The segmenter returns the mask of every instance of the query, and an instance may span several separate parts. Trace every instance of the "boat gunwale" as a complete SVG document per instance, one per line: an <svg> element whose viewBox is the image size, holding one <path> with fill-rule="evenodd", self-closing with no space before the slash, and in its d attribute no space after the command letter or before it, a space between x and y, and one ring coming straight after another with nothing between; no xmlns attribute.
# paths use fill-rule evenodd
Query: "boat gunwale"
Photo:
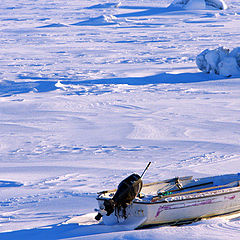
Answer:
<svg viewBox="0 0 240 240"><path fill-rule="evenodd" d="M143 200L142 202L134 200L133 203L136 204L154 204L171 203L185 201L187 201L199 199L218 197L218 196L231 194L240 192L240 187L233 187L235 188L239 188L238 190L227 192L218 193L213 195L202 196L192 197L181 199L168 200L166 199L172 196L168 196L167 198L163 198L158 201L150 202L149 200L148 202L146 201L144 202ZM209 191L207 192L203 192L206 193L211 192L213 191ZM180 196L185 196L185 195L177 195ZM221 188L220 192L222 190ZM220 191L218 190L217 190L215 191ZM192 194L194 194L193 192ZM174 195L173 197L175 197Z"/></svg>
<svg viewBox="0 0 240 240"><path fill-rule="evenodd" d="M196 194L200 194L203 192L195 193L197 192L189 194L181 194L173 196L170 195L165 197L165 198L159 198L159 202L158 200L154 201L152 201L152 199L148 201L139 201L135 199L133 200L133 204L151 204L149 205L156 204L171 203L183 201L188 201L193 200L206 198L213 197L217 197L222 195L226 195L240 192L240 186L236 186L238 187L234 187L228 188L215 190L204 192L204 194L210 193L213 191L222 191L218 193L213 194L215 195L199 196L193 197L190 195ZM190 196L187 198L182 199L178 199L168 200L167 198L175 197L179 197L177 196L186 196L184 197ZM107 197L103 198L97 197L97 200L99 201L103 201L106 199L110 199ZM229 190L226 192L221 192L224 190ZM234 190L235 189L237 190Z"/></svg>

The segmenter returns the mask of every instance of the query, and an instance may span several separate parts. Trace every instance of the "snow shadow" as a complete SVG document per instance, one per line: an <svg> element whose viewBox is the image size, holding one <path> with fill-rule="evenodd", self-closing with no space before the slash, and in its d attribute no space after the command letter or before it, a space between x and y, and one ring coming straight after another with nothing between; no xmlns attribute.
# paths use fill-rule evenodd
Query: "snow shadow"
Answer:
<svg viewBox="0 0 240 240"><path fill-rule="evenodd" d="M6 181L0 180L0 188L5 187L18 187L23 186L23 184L18 182L12 181Z"/></svg>
<svg viewBox="0 0 240 240"><path fill-rule="evenodd" d="M113 8L117 8L131 10L141 10L137 12L126 13L122 14L117 14L116 17L135 17L148 16L160 14L164 13L168 13L182 10L182 8L173 6L163 7L142 6L131 6L123 5L116 3L107 3L103 4L99 4L88 7L85 9L100 9Z"/></svg>
<svg viewBox="0 0 240 240"><path fill-rule="evenodd" d="M144 6L145 10L135 12L120 14L114 15L119 18L124 17L143 17L156 15L163 14L167 14L182 11L183 15L184 13L181 8L175 7L157 8L159 7L145 7ZM119 8L132 10L135 9L142 9L142 8L131 6L123 6Z"/></svg>
<svg viewBox="0 0 240 240"><path fill-rule="evenodd" d="M72 223L74 224L59 224L47 226L41 228L37 228L17 231L0 233L0 239L3 240L12 240L14 239L19 240L21 239L28 240L32 239L37 240L41 240L45 239L48 240L69 239L67 238L81 237L86 236L85 240L86 238L87 240L87 236L98 234L114 232L118 231L117 229L113 229L113 227L111 226L107 226L99 224L85 225L79 225L76 223Z"/></svg>
<svg viewBox="0 0 240 240"><path fill-rule="evenodd" d="M87 9L96 9L115 8L113 7L118 8L130 10L137 10L136 12L132 12L128 13L112 15L102 15L94 18L90 18L87 20L71 24L71 25L80 26L101 26L118 24L120 19L122 18L141 17L146 17L155 15L166 14L170 14L176 12L181 12L181 14L186 14L181 8L175 7L157 8L159 7L149 7L129 6L117 6L117 4L114 4L110 3L108 4L100 4L89 7Z"/></svg>
<svg viewBox="0 0 240 240"><path fill-rule="evenodd" d="M177 74L165 73L166 72L155 75L142 77L136 77L116 78L106 79L92 80L88 80L79 82L76 84L119 84L138 85L159 84L169 84L188 83L201 82L208 81L225 79L227 77L220 76L218 75L206 74L202 72L192 73L181 73ZM65 85L68 82L64 82ZM75 82L71 82L72 85Z"/></svg>
<svg viewBox="0 0 240 240"><path fill-rule="evenodd" d="M93 5L89 7L86 7L86 9L98 9L113 8L118 7L119 4L117 3L102 3L104 4L99 4Z"/></svg>
<svg viewBox="0 0 240 240"><path fill-rule="evenodd" d="M50 80L44 81L45 80L41 81L37 81L33 82L34 81L28 82L22 82L6 81L0 82L0 97L8 97L17 94L21 94L31 92L49 92L57 89L55 85L57 83L54 81L48 81Z"/></svg>
<svg viewBox="0 0 240 240"><path fill-rule="evenodd" d="M22 82L6 81L0 82L0 97L8 97L16 94L20 94L32 92L40 93L43 92L50 92L59 89L63 89L56 84L60 80L62 84L67 85L89 86L106 85L116 85L120 84L133 85L137 86L137 85L160 84L169 84L190 83L194 83L208 81L219 80L226 79L226 77L211 74L207 74L202 72L192 73L185 73L173 74L164 72L159 74L150 76L140 77L113 78L100 79L94 80L89 80L81 81L69 79L64 78L63 80L57 79L43 78L42 80L32 81L37 79L33 77L25 77L24 80L29 78L29 82L26 81ZM240 78L240 76L234 76L230 78Z"/></svg>
<svg viewBox="0 0 240 240"><path fill-rule="evenodd" d="M105 9L110 8L108 9L119 8L119 9L132 10L129 13L118 14L114 15L118 18L133 17L143 17L156 15L167 14L175 14L175 13L183 15L191 13L192 14L196 15L200 14L195 12L197 11L193 11L190 9L182 9L184 8L178 6L170 5L166 7L162 7L142 6L124 5L113 3L107 3L103 4L99 4L88 7L85 9ZM133 9L137 11L136 12L132 12Z"/></svg>
<svg viewBox="0 0 240 240"><path fill-rule="evenodd" d="M69 26L59 23L52 23L54 24L50 24L42 26L36 27L39 28L54 28L63 27L67 27Z"/></svg>

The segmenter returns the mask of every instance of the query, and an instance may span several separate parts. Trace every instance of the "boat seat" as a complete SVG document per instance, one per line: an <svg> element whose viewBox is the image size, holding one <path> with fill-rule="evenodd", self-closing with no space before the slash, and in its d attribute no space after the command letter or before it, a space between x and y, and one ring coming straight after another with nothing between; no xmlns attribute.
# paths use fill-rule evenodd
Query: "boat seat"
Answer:
<svg viewBox="0 0 240 240"><path fill-rule="evenodd" d="M183 186L180 190L184 191L187 190L187 191L192 190L196 190L196 191L203 188L204 187L209 187L213 186L213 182L212 181L210 182L204 182L196 184L191 184Z"/></svg>
<svg viewBox="0 0 240 240"><path fill-rule="evenodd" d="M185 192L192 191L190 192L198 191L204 187L211 187L213 186L213 182L211 181L212 182L208 182L196 184L190 184L183 186L182 184L178 186L177 183L173 185L173 188L165 190L166 191L158 191L157 194L159 196L164 196L174 194L184 194Z"/></svg>

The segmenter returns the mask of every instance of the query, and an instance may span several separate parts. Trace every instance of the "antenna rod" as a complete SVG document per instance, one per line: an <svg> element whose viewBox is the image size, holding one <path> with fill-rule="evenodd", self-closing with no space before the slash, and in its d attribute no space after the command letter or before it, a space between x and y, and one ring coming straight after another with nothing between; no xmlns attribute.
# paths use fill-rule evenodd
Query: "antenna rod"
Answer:
<svg viewBox="0 0 240 240"><path fill-rule="evenodd" d="M141 176L141 179L149 167L151 163L150 161L144 170Z"/></svg>

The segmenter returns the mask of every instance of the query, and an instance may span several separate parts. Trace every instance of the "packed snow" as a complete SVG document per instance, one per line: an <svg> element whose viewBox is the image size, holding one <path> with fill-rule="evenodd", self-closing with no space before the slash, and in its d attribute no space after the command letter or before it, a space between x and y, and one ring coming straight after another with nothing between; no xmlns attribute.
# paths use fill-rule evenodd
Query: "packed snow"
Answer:
<svg viewBox="0 0 240 240"><path fill-rule="evenodd" d="M210 7L201 8L211 1L191 1L191 8L172 7L172 0L155 1L151 0L94 0L48 1L4 0L0 7L0 23L1 27L0 44L1 69L0 74L0 177L0 240L55 239L171 239L240 239L240 215L210 219L179 227L168 226L129 231L118 226L106 226L94 220L97 192L116 187L121 180L132 173L141 173L149 160L153 163L143 178L144 183L185 175L199 177L239 172L240 162L240 103L239 44L240 4L238 0L213 1L227 4L222 10ZM215 54L226 51L230 49L226 56L216 63ZM199 70L195 60L201 55L203 70Z"/></svg>

